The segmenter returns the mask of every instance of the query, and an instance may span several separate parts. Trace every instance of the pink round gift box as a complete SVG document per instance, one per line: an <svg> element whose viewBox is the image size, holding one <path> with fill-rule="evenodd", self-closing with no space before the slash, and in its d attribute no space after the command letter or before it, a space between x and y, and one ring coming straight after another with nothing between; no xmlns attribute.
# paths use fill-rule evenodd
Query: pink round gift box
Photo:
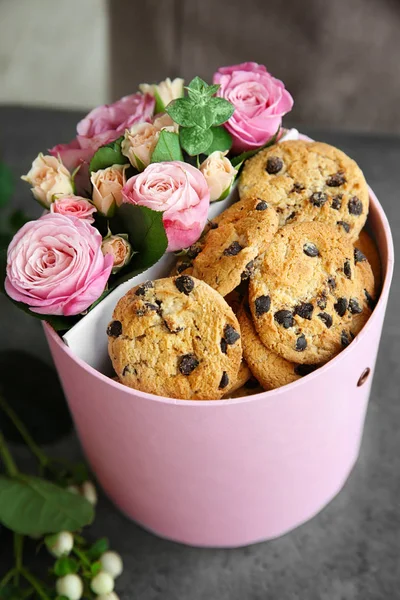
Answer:
<svg viewBox="0 0 400 600"><path fill-rule="evenodd" d="M364 329L342 353L314 373L279 389L237 399L205 402L177 400L148 394L122 386L93 369L76 357L49 326L45 326L46 335L75 423L81 443L92 468L106 493L125 514L159 536L194 546L221 547L237 547L277 537L305 522L321 510L342 488L358 456L368 400L393 270L393 245L388 220L372 190L369 223L377 242L383 267L384 283L378 304Z"/></svg>

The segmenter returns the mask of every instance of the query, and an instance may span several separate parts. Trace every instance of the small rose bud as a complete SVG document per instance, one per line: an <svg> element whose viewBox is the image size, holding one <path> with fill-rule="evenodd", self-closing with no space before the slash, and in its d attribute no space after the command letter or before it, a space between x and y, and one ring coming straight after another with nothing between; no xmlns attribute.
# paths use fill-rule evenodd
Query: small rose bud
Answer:
<svg viewBox="0 0 400 600"><path fill-rule="evenodd" d="M56 591L59 596L63 596L71 600L78 600L82 597L83 591L83 584L81 579L78 575L74 574L69 574L61 578L57 579L56 584Z"/></svg>
<svg viewBox="0 0 400 600"><path fill-rule="evenodd" d="M200 169L206 180L210 193L210 201L216 201L229 191L236 176L237 170L232 165L229 159L225 157L226 152L215 151L200 165Z"/></svg>
<svg viewBox="0 0 400 600"><path fill-rule="evenodd" d="M114 593L116 592L112 592L108 594L103 594L96 596L96 600L119 600L119 596L116 596L118 595Z"/></svg>
<svg viewBox="0 0 400 600"><path fill-rule="evenodd" d="M69 555L73 547L74 543L74 539L71 533L67 531L64 531L57 534L47 537L45 541L47 549L54 557L58 558L64 555Z"/></svg>
<svg viewBox="0 0 400 600"><path fill-rule="evenodd" d="M82 484L81 488L81 492L84 498L89 501L92 505L96 505L97 503L97 494L96 489L93 483L89 481L87 481Z"/></svg>
<svg viewBox="0 0 400 600"><path fill-rule="evenodd" d="M107 551L99 558L102 568L102 570L110 575L114 579L121 575L123 568L123 564L121 556L117 553L113 551Z"/></svg>
<svg viewBox="0 0 400 600"><path fill-rule="evenodd" d="M117 235L109 235L103 240L101 248L104 255L111 254L114 260L113 267L111 272L114 274L128 264L132 256L132 248L128 240L128 236L125 234L121 234Z"/></svg>
<svg viewBox="0 0 400 600"><path fill-rule="evenodd" d="M94 593L98 595L110 594L114 588L114 579L106 572L101 571L91 580L91 588Z"/></svg>
<svg viewBox="0 0 400 600"><path fill-rule="evenodd" d="M165 78L167 79L157 84L148 84L144 83L139 85L139 89L144 93L147 93L155 97L157 102L156 107L157 112L161 111L174 99L182 97L184 93L184 80L181 78L175 78L172 82L170 78Z"/></svg>
<svg viewBox="0 0 400 600"><path fill-rule="evenodd" d="M91 173L91 182L93 186L92 199L95 206L100 213L106 216L112 216L115 209L115 205L119 206L122 202L122 188L126 182L126 178L125 171L129 165L120 165L116 164L104 169Z"/></svg>
<svg viewBox="0 0 400 600"><path fill-rule="evenodd" d="M160 131L165 130L169 132L178 132L178 127L165 112L156 116L152 123L140 123L134 124L131 128L126 130L124 135L124 139L121 144L121 153L128 158L131 163L137 170L141 171L150 164L152 154L158 142Z"/></svg>
<svg viewBox="0 0 400 600"><path fill-rule="evenodd" d="M58 158L40 153L32 164L32 168L27 174L21 178L32 186L32 192L34 196L45 208L49 208L54 198L60 196L73 194L72 176Z"/></svg>

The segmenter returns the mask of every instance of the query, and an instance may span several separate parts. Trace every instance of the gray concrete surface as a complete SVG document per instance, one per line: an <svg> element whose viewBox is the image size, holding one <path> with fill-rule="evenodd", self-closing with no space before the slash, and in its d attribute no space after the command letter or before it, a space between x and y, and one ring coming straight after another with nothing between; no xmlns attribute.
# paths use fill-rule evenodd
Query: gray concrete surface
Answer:
<svg viewBox="0 0 400 600"><path fill-rule="evenodd" d="M121 553L126 567L115 588L122 600L393 600L400 598L400 408L399 397L400 375L400 322L398 316L400 301L400 281L396 271L394 279L373 386L360 458L343 490L326 509L308 523L277 540L235 550L194 549L158 539L121 515L106 498L101 497L95 522L89 534L94 537L108 536L113 547ZM337 145L358 161L381 201L391 224L396 245L400 244L400 136L356 135L303 128L313 137ZM79 114L25 109L1 108L0 113L0 145L2 156L11 166L16 176L26 172L37 152L72 137ZM0 296L0 350L22 348L50 360L39 323L15 309ZM76 437L72 434L47 449L52 452L73 458L81 455ZM37 215L39 211L23 182L18 182L14 204L23 206ZM10 540L4 532L0 534L0 575L5 569L11 554ZM31 463L25 451L16 447L16 455L20 465L29 467ZM33 551L25 560L44 568L44 557L35 557Z"/></svg>

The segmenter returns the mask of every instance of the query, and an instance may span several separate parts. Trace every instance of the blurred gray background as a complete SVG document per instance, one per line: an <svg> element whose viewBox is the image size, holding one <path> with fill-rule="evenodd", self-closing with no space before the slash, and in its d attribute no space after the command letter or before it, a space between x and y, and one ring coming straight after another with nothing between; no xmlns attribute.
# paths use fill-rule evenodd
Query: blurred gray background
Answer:
<svg viewBox="0 0 400 600"><path fill-rule="evenodd" d="M66 2L50 0L0 0L0 103L48 106L87 109L135 91L139 83L159 81L167 76L183 76L187 81L196 74L209 81L218 66L252 60L265 64L272 74L283 80L295 99L295 108L286 122L339 129L400 132L400 0L287 0L280 2L256 0L70 0Z"/></svg>

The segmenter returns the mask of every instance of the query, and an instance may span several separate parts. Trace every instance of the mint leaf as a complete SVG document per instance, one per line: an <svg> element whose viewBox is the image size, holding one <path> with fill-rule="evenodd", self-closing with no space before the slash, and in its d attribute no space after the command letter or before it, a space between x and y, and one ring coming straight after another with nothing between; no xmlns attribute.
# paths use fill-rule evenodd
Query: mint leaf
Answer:
<svg viewBox="0 0 400 600"><path fill-rule="evenodd" d="M211 144L213 139L213 135L210 129L203 129L197 126L193 127L180 129L180 139L182 148L191 156L194 156L200 154L205 153Z"/></svg>
<svg viewBox="0 0 400 600"><path fill-rule="evenodd" d="M187 127L191 127L195 124L192 118L192 110L193 104L189 98L178 98L169 103L166 109L167 114L171 117L174 122L182 126Z"/></svg>
<svg viewBox="0 0 400 600"><path fill-rule="evenodd" d="M209 130L213 133L213 139L211 144L205 153L205 154L209 155L215 151L219 151L224 152L230 150L232 143L232 138L229 132L225 128L221 127L213 127Z"/></svg>
<svg viewBox="0 0 400 600"><path fill-rule="evenodd" d="M192 109L191 114L194 124L203 129L209 129L212 125L214 121L214 114L212 108L207 103L203 105L197 104L192 105Z"/></svg>
<svg viewBox="0 0 400 600"><path fill-rule="evenodd" d="M206 91L208 96L210 97L214 95L218 90L220 88L220 84L215 84L208 86L208 87Z"/></svg>
<svg viewBox="0 0 400 600"><path fill-rule="evenodd" d="M190 97L192 91L195 92L199 92L201 95L209 87L207 83L199 77L198 76L194 77L187 88Z"/></svg>
<svg viewBox="0 0 400 600"><path fill-rule="evenodd" d="M207 104L212 112L213 116L213 125L216 126L220 125L227 121L233 115L235 108L232 103L223 98L213 97L208 100Z"/></svg>
<svg viewBox="0 0 400 600"><path fill-rule="evenodd" d="M280 130L280 126L277 131L270 139L267 143L260 147L245 152L235 157L231 161L232 165L237 168L241 167L243 162L256 154L260 151L276 143Z"/></svg>
<svg viewBox="0 0 400 600"><path fill-rule="evenodd" d="M107 168L115 164L128 164L128 159L121 153L121 143L123 139L123 135L121 137L107 145L98 149L91 160L89 168L90 173Z"/></svg>
<svg viewBox="0 0 400 600"><path fill-rule="evenodd" d="M179 140L179 135L173 132L162 130L160 133L158 141L151 157L151 162L154 163L168 161L183 161L183 158Z"/></svg>

